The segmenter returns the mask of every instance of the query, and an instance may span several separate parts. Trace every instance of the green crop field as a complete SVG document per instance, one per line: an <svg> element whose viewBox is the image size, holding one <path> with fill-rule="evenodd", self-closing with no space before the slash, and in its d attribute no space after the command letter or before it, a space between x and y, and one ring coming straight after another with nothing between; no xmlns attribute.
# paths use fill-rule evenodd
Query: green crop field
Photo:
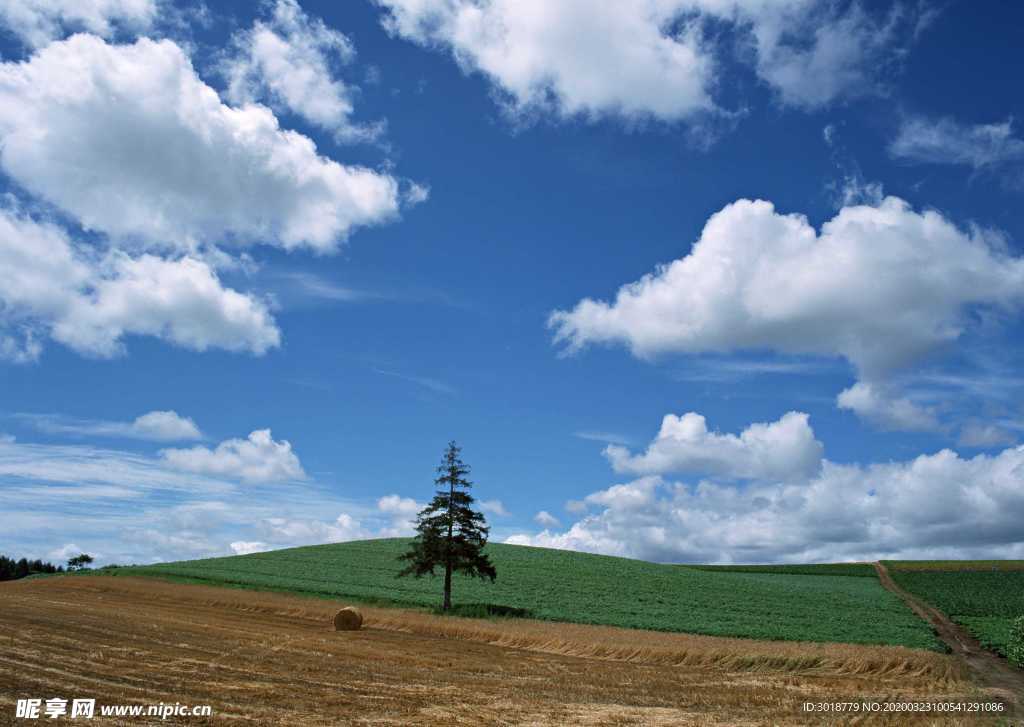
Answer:
<svg viewBox="0 0 1024 727"><path fill-rule="evenodd" d="M929 561L884 561L890 570L911 571L1024 571L1024 560L933 560Z"/></svg>
<svg viewBox="0 0 1024 727"><path fill-rule="evenodd" d="M794 564L772 565L706 565L682 566L706 571L759 573L803 575L822 575L868 577L873 578L877 577L874 565L867 563L831 563L827 564Z"/></svg>
<svg viewBox="0 0 1024 727"><path fill-rule="evenodd" d="M861 577L712 571L574 552L491 543L487 550L497 568L498 580L494 584L456 577L453 589L455 605L488 604L542 619L702 634L782 640L829 641L870 644L887 644L941 650L929 627L874 579ZM154 575L223 585L278 590L380 604L431 607L440 603L440 582L436 579L397 579L397 558L408 542L397 538L306 547L240 556L115 569L116 575Z"/></svg>
<svg viewBox="0 0 1024 727"><path fill-rule="evenodd" d="M961 616L957 620L964 626L977 638L984 648L992 650L1006 656L1006 648L1010 641L1013 618L974 616Z"/></svg>
<svg viewBox="0 0 1024 727"><path fill-rule="evenodd" d="M1020 561L915 561L903 562L895 561L886 563L893 578L900 586L943 611L952 619L966 627L985 646L1005 655L1013 619L1024 614L1024 569L1011 567Z"/></svg>

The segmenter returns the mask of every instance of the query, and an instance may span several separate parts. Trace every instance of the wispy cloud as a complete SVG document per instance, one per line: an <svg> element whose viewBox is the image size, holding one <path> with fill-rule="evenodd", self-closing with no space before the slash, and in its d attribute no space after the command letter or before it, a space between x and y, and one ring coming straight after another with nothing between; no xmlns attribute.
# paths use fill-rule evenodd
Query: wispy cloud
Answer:
<svg viewBox="0 0 1024 727"><path fill-rule="evenodd" d="M437 393L449 395L453 395L458 392L455 388L444 382L432 378L415 375L411 375L393 371L374 368L374 372L381 375L397 378L417 385Z"/></svg>
<svg viewBox="0 0 1024 727"><path fill-rule="evenodd" d="M7 439L0 441L0 484L4 505L0 510L0 551L39 558L53 551L55 544L74 543L76 552L86 551L104 562L144 562L232 554L232 543L258 543L270 548L362 538L412 534L407 515L417 506L413 499L394 496L381 498L376 504L340 498L323 484L312 481L291 483L286 489L272 483L241 483L240 479L177 471L162 458L84 445L25 444Z"/></svg>
<svg viewBox="0 0 1024 727"><path fill-rule="evenodd" d="M501 501L496 499L490 500L483 500L479 502L479 506L482 511L496 517L506 517L510 515L509 512Z"/></svg>
<svg viewBox="0 0 1024 727"><path fill-rule="evenodd" d="M573 433L573 436L580 439L608 444L630 445L633 442L627 437L614 433L597 431L580 431Z"/></svg>
<svg viewBox="0 0 1024 727"><path fill-rule="evenodd" d="M731 381L768 375L800 375L826 371L835 365L827 361L781 360L704 359L694 359L689 361L686 368L675 371L673 376L676 380L700 382L718 382Z"/></svg>
<svg viewBox="0 0 1024 727"><path fill-rule="evenodd" d="M65 485L83 486L98 485L121 488L143 496L159 490L212 494L234 491L235 486L230 480L181 472L156 458L128 452L85 445L56 445L0 441L0 484L9 495L14 487L57 487Z"/></svg>
<svg viewBox="0 0 1024 727"><path fill-rule="evenodd" d="M925 163L964 165L978 170L1012 162L1024 162L1024 140L1014 134L1012 118L999 122L983 124L964 124L951 118L931 119L920 117L911 117L904 120L896 136L889 146L889 153L896 158Z"/></svg>
<svg viewBox="0 0 1024 727"><path fill-rule="evenodd" d="M79 418L58 414L18 413L13 416L18 420L28 424L39 431L51 434L66 435L77 437L102 437L135 439L162 442L193 440L203 439L202 432L191 418L182 416L173 411L152 411L137 417L131 422Z"/></svg>
<svg viewBox="0 0 1024 727"><path fill-rule="evenodd" d="M325 277L312 273L294 271L275 275L286 282L294 292L304 297L326 301L341 302L357 302L388 299L387 295L379 292L362 290L342 285Z"/></svg>

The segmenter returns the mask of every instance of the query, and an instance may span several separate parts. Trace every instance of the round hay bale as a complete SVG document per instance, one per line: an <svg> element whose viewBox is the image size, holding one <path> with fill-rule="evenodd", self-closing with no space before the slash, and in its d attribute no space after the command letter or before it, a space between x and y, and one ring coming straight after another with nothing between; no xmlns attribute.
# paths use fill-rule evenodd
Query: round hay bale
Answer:
<svg viewBox="0 0 1024 727"><path fill-rule="evenodd" d="M337 612L333 621L335 630L342 631L352 631L361 629L363 619L362 614L354 608L350 607L345 607Z"/></svg>

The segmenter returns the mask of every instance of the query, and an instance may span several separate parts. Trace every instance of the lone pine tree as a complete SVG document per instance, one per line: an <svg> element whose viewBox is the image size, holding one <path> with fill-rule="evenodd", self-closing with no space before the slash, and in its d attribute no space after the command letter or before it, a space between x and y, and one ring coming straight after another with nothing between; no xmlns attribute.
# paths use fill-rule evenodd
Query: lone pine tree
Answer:
<svg viewBox="0 0 1024 727"><path fill-rule="evenodd" d="M497 571L483 552L489 531L482 514L471 509L475 499L466 492L473 484L466 478L471 469L460 458L460 448L452 440L447 447L435 481L438 488L432 501L417 515L417 533L408 552L398 558L409 563L398 575L403 576L412 575L418 579L427 574L434 575L437 568L444 568L443 611L451 608L452 572L460 572L470 576L495 580Z"/></svg>

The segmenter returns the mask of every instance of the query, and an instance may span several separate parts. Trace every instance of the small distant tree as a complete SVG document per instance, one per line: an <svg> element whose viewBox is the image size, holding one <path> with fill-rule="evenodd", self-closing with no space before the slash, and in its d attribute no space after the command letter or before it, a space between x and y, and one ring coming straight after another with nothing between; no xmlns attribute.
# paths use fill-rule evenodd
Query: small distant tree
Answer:
<svg viewBox="0 0 1024 727"><path fill-rule="evenodd" d="M90 564L94 561L93 557L84 553L68 559L67 566L69 571L74 571L86 568Z"/></svg>
<svg viewBox="0 0 1024 727"><path fill-rule="evenodd" d="M466 478L471 469L460 458L460 448L451 440L446 449L435 482L438 488L432 500L417 516L416 536L412 542L409 551L398 558L409 563L397 576L411 575L418 578L428 574L434 577L436 568L443 568L444 578L442 609L446 611L451 608L452 572L460 572L470 576L495 580L497 571L483 552L489 531L484 516L471 508L475 500L467 491L473 484Z"/></svg>

